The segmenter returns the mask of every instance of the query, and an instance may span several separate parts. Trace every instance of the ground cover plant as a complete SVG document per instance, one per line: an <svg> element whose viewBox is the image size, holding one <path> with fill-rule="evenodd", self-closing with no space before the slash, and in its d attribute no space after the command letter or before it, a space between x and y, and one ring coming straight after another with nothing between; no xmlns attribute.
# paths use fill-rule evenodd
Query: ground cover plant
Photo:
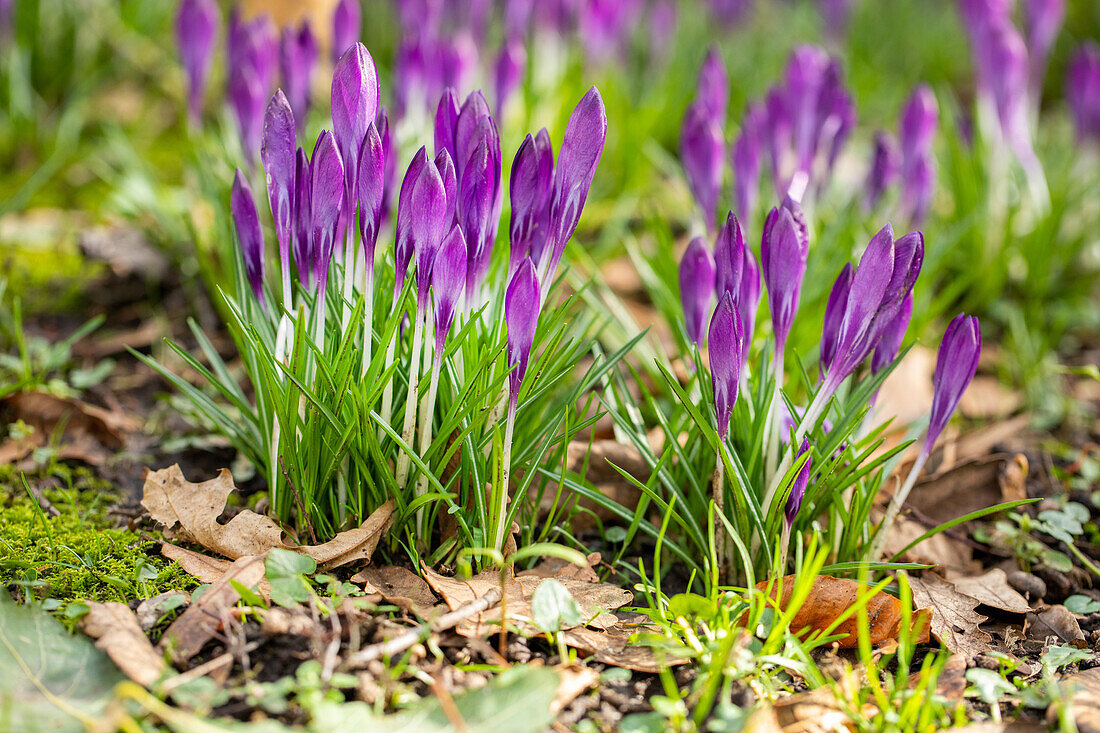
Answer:
<svg viewBox="0 0 1100 733"><path fill-rule="evenodd" d="M1090 3L1053 0L840 2L438 2L90 2L78 8L43 0L0 4L0 451L0 729L257 730L930 730L966 726L1089 729L1096 704L1100 608L1097 262L1099 16Z"/></svg>

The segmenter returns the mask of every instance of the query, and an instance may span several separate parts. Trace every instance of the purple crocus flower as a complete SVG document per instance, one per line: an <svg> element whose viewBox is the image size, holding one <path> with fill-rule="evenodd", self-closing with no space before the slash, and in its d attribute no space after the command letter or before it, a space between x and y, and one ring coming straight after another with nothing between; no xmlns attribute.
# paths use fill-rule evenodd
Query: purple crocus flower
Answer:
<svg viewBox="0 0 1100 733"><path fill-rule="evenodd" d="M716 272L715 283L715 292L719 300L726 291L733 297L736 305L741 287L745 253L744 237L738 220L731 210L727 215L727 219L719 231L715 244L714 259Z"/></svg>
<svg viewBox="0 0 1100 733"><path fill-rule="evenodd" d="M328 283L329 267L335 244L336 236L344 199L344 166L333 135L327 130L322 130L316 142L311 161L311 180L312 184L310 205L313 252L312 266L319 286L318 292L323 294Z"/></svg>
<svg viewBox="0 0 1100 733"><path fill-rule="evenodd" d="M1062 26L1066 11L1065 0L1027 0L1024 4L1024 19L1028 37L1030 62L1029 81L1033 105L1037 108L1040 101L1043 78L1045 74L1050 50Z"/></svg>
<svg viewBox="0 0 1100 733"><path fill-rule="evenodd" d="M828 372L837 351L837 344L843 318L845 313L854 271L850 262L845 265L834 284L826 304L820 349L820 367L822 376Z"/></svg>
<svg viewBox="0 0 1100 733"><path fill-rule="evenodd" d="M441 354L454 317L455 309L463 290L466 277L467 261L466 243L460 227L454 225L437 253L433 269L432 284L435 306L436 354Z"/></svg>
<svg viewBox="0 0 1100 733"><path fill-rule="evenodd" d="M509 183L511 217L510 232L510 257L509 274L513 273L524 257L530 255L533 261L540 262L548 228L549 207L553 184L554 168L553 152L548 132L543 127L536 136L527 135L517 151L512 166Z"/></svg>
<svg viewBox="0 0 1100 733"><path fill-rule="evenodd" d="M759 305L761 293L761 282L760 267L753 254L751 248L745 246L741 279L741 284L736 302L737 309L741 316L744 329L744 345L743 358L747 358L753 335L756 315Z"/></svg>
<svg viewBox="0 0 1100 733"><path fill-rule="evenodd" d="M270 208L272 213L279 249L284 299L290 295L290 262L289 247L292 234L293 212L291 199L294 188L296 144L295 123L293 112L282 90L277 90L269 102L265 116L263 142L261 157L264 169Z"/></svg>
<svg viewBox="0 0 1100 733"><path fill-rule="evenodd" d="M761 244L761 252L763 275L767 289L776 341L775 354L781 358L797 308L808 255L808 238L802 213L798 204L788 199L781 208L772 209L765 221Z"/></svg>
<svg viewBox="0 0 1100 733"><path fill-rule="evenodd" d="M502 48L494 66L494 88L498 117L503 115L506 105L522 81L527 61L525 46L519 40L513 40L505 43Z"/></svg>
<svg viewBox="0 0 1100 733"><path fill-rule="evenodd" d="M541 307L541 293L540 286L534 265L530 258L524 258L508 285L505 296L505 320L507 328L507 345L509 369L510 403L514 406L527 369Z"/></svg>
<svg viewBox="0 0 1100 733"><path fill-rule="evenodd" d="M785 507L785 520L788 528L792 526L801 506L808 485L811 469L811 459L808 458L793 482ZM804 438L795 460L799 458L809 450L808 439Z"/></svg>
<svg viewBox="0 0 1100 733"><path fill-rule="evenodd" d="M729 79L724 62L717 47L711 47L700 70L697 85L695 103L703 114L717 125L720 130L725 127L729 95Z"/></svg>
<svg viewBox="0 0 1100 733"><path fill-rule="evenodd" d="M715 287L716 265L708 246L702 237L695 237L689 244L680 263L679 274L680 292L687 334L691 342L701 347L706 321Z"/></svg>
<svg viewBox="0 0 1100 733"><path fill-rule="evenodd" d="M550 207L549 235L539 267L544 287L549 287L566 244L574 232L582 212L606 140L607 120L604 105L597 88L592 87L577 105L568 121L554 176L554 184Z"/></svg>
<svg viewBox="0 0 1100 733"><path fill-rule="evenodd" d="M932 408L922 453L930 454L936 440L946 425L977 370L981 347L980 325L976 317L959 314L949 325L940 346L933 378L934 393Z"/></svg>
<svg viewBox="0 0 1100 733"><path fill-rule="evenodd" d="M414 156L403 179L398 198L394 246L395 250L395 279L394 300L395 304L405 283L409 264L412 260L415 248L411 224L414 206L412 198L412 191L422 169L428 161L426 149L422 146Z"/></svg>
<svg viewBox="0 0 1100 733"><path fill-rule="evenodd" d="M731 295L727 292L720 299L710 322L708 340L708 352L717 422L717 428L720 439L725 440L728 431L731 414L738 395L741 370L744 359L744 337L741 319Z"/></svg>
<svg viewBox="0 0 1100 733"><path fill-rule="evenodd" d="M396 179L397 165L397 155L390 129L388 116L385 108L380 105L377 122L377 126L382 145L382 149L385 162L382 213L382 221L389 221L392 207L392 193Z"/></svg>
<svg viewBox="0 0 1100 733"><path fill-rule="evenodd" d="M454 161L460 185L465 166L482 140L496 132L495 125L483 126L482 121L492 119L487 102L479 90L468 95L461 108L454 127ZM493 145L490 139L486 144ZM496 146L499 150L499 138Z"/></svg>
<svg viewBox="0 0 1100 733"><path fill-rule="evenodd" d="M448 151L444 148L439 150L434 160L443 182L447 200L447 211L446 220L450 223L457 223L457 211L459 192L455 167Z"/></svg>
<svg viewBox="0 0 1100 733"><path fill-rule="evenodd" d="M867 209L872 209L876 207L882 196L898 177L900 170L900 156L892 136L884 130L880 130L875 133L871 167L868 173L866 184L866 195L865 204Z"/></svg>
<svg viewBox="0 0 1100 733"><path fill-rule="evenodd" d="M333 61L338 60L355 43L359 40L361 28L361 11L360 0L339 0L333 13L333 26L332 45Z"/></svg>
<svg viewBox="0 0 1100 733"><path fill-rule="evenodd" d="M923 260L923 236L918 232L912 232L894 242L892 228L888 224L872 238L853 276L838 334L834 357L830 365L824 387L826 394L832 394L844 379L862 363L875 347L895 317L913 288Z"/></svg>
<svg viewBox="0 0 1100 733"><path fill-rule="evenodd" d="M386 160L381 138L373 121L367 128L362 144L358 153L357 200L359 211L359 230L369 279L373 273L375 247L381 222L384 192Z"/></svg>
<svg viewBox="0 0 1100 733"><path fill-rule="evenodd" d="M689 107L685 115L681 135L681 161L693 195L703 213L708 232L715 228L715 211L723 177L725 156L725 145L721 129L709 115L705 108L696 103Z"/></svg>
<svg viewBox="0 0 1100 733"><path fill-rule="evenodd" d="M1093 41L1089 41L1079 47L1070 61L1067 72L1065 95L1075 123L1078 139L1082 141L1089 139L1100 140L1100 45Z"/></svg>
<svg viewBox="0 0 1100 733"><path fill-rule="evenodd" d="M198 122L201 117L204 96L211 59L211 53L220 22L220 12L215 0L182 0L176 18L176 33L181 59L188 78L189 91L188 98L189 113L193 122ZM5 18L10 15L11 2L4 13Z"/></svg>
<svg viewBox="0 0 1100 733"><path fill-rule="evenodd" d="M454 88L447 87L443 92L436 110L434 133L434 142L436 153L443 149L448 150L453 162L456 158L455 131L460 110Z"/></svg>
<svg viewBox="0 0 1100 733"><path fill-rule="evenodd" d="M735 197L738 213L744 220L749 221L755 208L758 194L763 146L764 127L766 123L766 111L760 103L754 103L749 106L742 123L740 132L733 147L732 158Z"/></svg>
<svg viewBox="0 0 1100 733"><path fill-rule="evenodd" d="M334 71L331 88L331 105L334 137L344 163L345 187L344 215L350 219L354 219L356 195L356 178L359 166L358 154L368 126L375 120L379 103L380 91L375 63L362 43L354 42L340 58Z"/></svg>
<svg viewBox="0 0 1100 733"><path fill-rule="evenodd" d="M897 312L884 329L872 355L871 364L871 374L877 373L894 361L898 354L912 315L913 301L913 295L911 291L906 296Z"/></svg>
<svg viewBox="0 0 1100 733"><path fill-rule="evenodd" d="M417 303L418 310L425 309L436 254L448 230L446 189L435 163L427 157L425 151L424 161L410 191L408 225L412 247L416 257Z"/></svg>
<svg viewBox="0 0 1100 733"><path fill-rule="evenodd" d="M313 260L311 199L312 187L311 166L303 149L298 146L295 157L293 207L293 215L292 219L294 230L293 255L300 283L306 289L311 288L313 283L312 260Z"/></svg>
<svg viewBox="0 0 1100 733"><path fill-rule="evenodd" d="M318 53L316 41L310 26L308 19L304 19L297 29L288 26L283 29L280 45L280 68L286 95L292 109L296 111L299 133L303 130L309 107L310 97L310 84Z"/></svg>
<svg viewBox="0 0 1100 733"><path fill-rule="evenodd" d="M490 237L495 193L498 181L494 180L495 169L490 155L488 139L484 136L467 162L459 184L459 220L468 244L468 268L466 286L467 301L472 305L477 295L490 263L492 241Z"/></svg>
<svg viewBox="0 0 1100 733"><path fill-rule="evenodd" d="M263 121L267 99L274 82L278 61L278 45L273 27L268 16L260 16L248 21L242 21L234 16L228 36L229 44L229 68L228 97L240 129L246 157L250 162L254 159L261 145Z"/></svg>
<svg viewBox="0 0 1100 733"><path fill-rule="evenodd" d="M903 208L912 222L919 223L929 207L934 192L935 182L931 148L938 121L938 106L932 90L926 85L920 85L913 92L903 110L900 131L902 195Z"/></svg>
<svg viewBox="0 0 1100 733"><path fill-rule="evenodd" d="M256 207L250 186L241 171L237 169L231 192L231 210L239 242L246 275L256 298L266 311L266 303L263 291L264 273L264 241Z"/></svg>

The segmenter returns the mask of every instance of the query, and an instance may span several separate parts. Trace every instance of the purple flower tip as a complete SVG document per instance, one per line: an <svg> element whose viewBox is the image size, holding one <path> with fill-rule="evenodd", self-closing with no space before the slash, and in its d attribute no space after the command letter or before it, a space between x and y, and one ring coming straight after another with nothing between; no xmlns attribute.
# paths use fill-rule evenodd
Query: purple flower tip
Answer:
<svg viewBox="0 0 1100 733"><path fill-rule="evenodd" d="M708 230L713 232L715 221L715 209L723 177L725 157L725 145L722 130L705 109L697 103L689 107L685 115L681 136L681 160L693 195L703 213Z"/></svg>
<svg viewBox="0 0 1100 733"><path fill-rule="evenodd" d="M782 354L797 310L808 253L808 238L801 210L796 204L787 200L780 209L772 209L765 222L762 238L761 253L764 280L767 287L773 325L776 341L776 354Z"/></svg>
<svg viewBox="0 0 1100 733"><path fill-rule="evenodd" d="M511 371L509 375L511 400L515 400L527 369L541 306L541 291L534 265L530 258L524 258L507 287L505 298L505 318L507 329L508 360Z"/></svg>
<svg viewBox="0 0 1100 733"><path fill-rule="evenodd" d="M738 395L741 368L743 363L744 335L740 316L730 294L726 292L720 299L710 322L708 341L708 352L719 437L724 440L728 431L731 414Z"/></svg>
<svg viewBox="0 0 1100 733"><path fill-rule="evenodd" d="M264 271L264 246L263 235L251 188L239 168L237 168L231 192L231 208L247 278L258 301L266 307L263 291Z"/></svg>
<svg viewBox="0 0 1100 733"><path fill-rule="evenodd" d="M962 395L976 373L981 350L980 324L976 317L959 314L948 326L940 346L933 378L934 398L923 450L925 454L930 453L935 442L957 407Z"/></svg>
<svg viewBox="0 0 1100 733"><path fill-rule="evenodd" d="M380 90L375 63L363 43L354 42L341 56L334 70L331 89L331 106L334 136L342 158L347 168L345 174L349 176L349 183L353 183L358 170L358 153L368 126L375 121L379 104Z"/></svg>
<svg viewBox="0 0 1100 733"><path fill-rule="evenodd" d="M679 271L679 283L687 333L690 341L701 347L705 325L715 287L716 264L703 237L695 237L689 244L682 258Z"/></svg>
<svg viewBox="0 0 1100 733"><path fill-rule="evenodd" d="M800 470L793 483L785 507L785 520L788 527L792 526L801 506L807 488L811 470L811 459L807 458L806 462ZM809 449L808 440L804 438L797 455L796 459L806 453Z"/></svg>

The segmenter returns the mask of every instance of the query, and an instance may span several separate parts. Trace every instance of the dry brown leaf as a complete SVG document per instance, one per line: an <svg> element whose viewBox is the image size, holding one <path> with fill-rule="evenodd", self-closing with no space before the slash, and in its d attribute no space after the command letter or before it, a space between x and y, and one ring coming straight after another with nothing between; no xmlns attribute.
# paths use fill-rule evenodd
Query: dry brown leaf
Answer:
<svg viewBox="0 0 1100 733"><path fill-rule="evenodd" d="M168 627L158 647L162 651L168 651L176 664L182 663L197 654L222 626L228 615L229 610L241 597L230 581L234 581L246 588L255 588L265 574L264 557L250 556L236 559L223 577L214 583Z"/></svg>
<svg viewBox="0 0 1100 733"><path fill-rule="evenodd" d="M937 681L936 694L940 695L949 701L956 702L962 700L967 684L965 673L967 669L967 661L965 657L960 655L951 655L945 664ZM921 673L915 673L915 677L919 677Z"/></svg>
<svg viewBox="0 0 1100 733"><path fill-rule="evenodd" d="M1068 643L1080 648L1086 648L1085 637L1075 615L1062 605L1053 605L1038 613L1029 613L1027 617L1027 636L1032 639L1045 642L1053 637L1061 643Z"/></svg>
<svg viewBox="0 0 1100 733"><path fill-rule="evenodd" d="M206 584L214 583L224 575L231 565L230 561L212 557L167 543L161 543L161 554L178 563L187 573Z"/></svg>
<svg viewBox="0 0 1100 733"><path fill-rule="evenodd" d="M982 575L974 577L955 578L951 581L959 592L977 599L986 606L1011 613L1020 614L1025 614L1031 611L1027 599L1009 585L1005 571L999 568L995 568Z"/></svg>
<svg viewBox="0 0 1100 733"><path fill-rule="evenodd" d="M600 581L593 568L601 562L601 553L595 552L587 556L588 565L581 567L565 559L553 557L547 558L532 568L516 574L521 577L530 576L548 578L552 577L559 579L570 578L594 583Z"/></svg>
<svg viewBox="0 0 1100 733"><path fill-rule="evenodd" d="M684 664L686 659L670 656L648 645L631 640L632 635L644 629L634 625L621 623L601 631L583 626L563 631L563 638L568 646L588 655L596 662L644 673L655 674L669 667Z"/></svg>
<svg viewBox="0 0 1100 733"><path fill-rule="evenodd" d="M1068 708L1069 715L1080 733L1100 733L1100 668L1094 668L1065 677L1061 682L1070 698ZM1051 705L1047 712L1047 722L1054 727L1058 722L1058 706Z"/></svg>
<svg viewBox="0 0 1100 733"><path fill-rule="evenodd" d="M199 483L188 482L177 464L165 469L149 472L146 477L142 504L155 520L188 541L192 541L231 559L262 554L276 547L292 550L309 556L316 560L320 569L328 569L350 563L369 559L390 521L394 507L393 501L386 502L368 517L360 527L340 533L330 541L317 546L297 545L287 542L279 525L272 518L244 509L223 525L217 521L224 510L228 497L235 489L231 473L223 468L215 479Z"/></svg>
<svg viewBox="0 0 1100 733"><path fill-rule="evenodd" d="M169 601L182 596L183 604L188 604L190 600L190 593L183 591L169 591L142 601L135 611L135 615L143 632L150 630L160 619L165 612L162 607Z"/></svg>
<svg viewBox="0 0 1100 733"><path fill-rule="evenodd" d="M792 631L824 631L857 602L858 598L867 591L867 587L853 580L819 576L815 580L808 596L789 623ZM869 599L865 606L869 623L869 637L872 645L877 646L891 640L897 641L902 619L900 601L884 592L878 592ZM844 636L837 643L840 648L855 648L858 644L858 614L852 614L830 633ZM788 575L781 579L782 589L778 605L784 609L789 602L795 586L796 576ZM922 643L928 640L928 622L925 613L919 612L913 615L913 626L920 626L916 642ZM769 589L769 581L762 581L756 585L759 590L767 592L773 600L777 597L775 584ZM925 604L914 604L920 607Z"/></svg>
<svg viewBox="0 0 1100 733"><path fill-rule="evenodd" d="M902 561L934 565L949 578L955 575L970 575L981 571L981 564L973 559L973 548L968 544L946 533L938 533L922 541L904 552ZM884 548L886 557L892 557L927 532L928 527L905 515L899 515L889 533L887 533ZM871 512L872 521L881 522L884 511L875 506Z"/></svg>
<svg viewBox="0 0 1100 733"><path fill-rule="evenodd" d="M126 605L116 602L100 603L87 600L88 612L81 624L84 632L97 640L95 645L106 652L115 664L131 679L146 688L151 688L168 668L163 655L156 651L142 630L134 613Z"/></svg>
<svg viewBox="0 0 1100 733"><path fill-rule="evenodd" d="M988 618L973 610L980 604L977 599L959 592L954 585L934 574L928 573L920 577L910 577L910 582L914 607L932 608L931 632L949 651L970 657L989 650L992 637L978 626Z"/></svg>
<svg viewBox="0 0 1100 733"><path fill-rule="evenodd" d="M781 730L785 732L806 731L846 733L854 727L853 722L834 692L828 686L783 697L773 703L775 718ZM877 709L871 704L869 710L872 716Z"/></svg>
<svg viewBox="0 0 1100 733"><path fill-rule="evenodd" d="M947 522L967 514L1004 502L1027 498L1021 484L1002 480L1003 475L1013 462L1019 463L1020 458L1007 454L996 454L961 464L950 470L918 481L906 501L906 505L916 511L924 519L934 524Z"/></svg>
<svg viewBox="0 0 1100 733"><path fill-rule="evenodd" d="M34 433L18 439L10 439L0 446L0 463L15 463L57 438L57 459L76 460L99 467L124 447L124 433L137 431L141 427L133 418L120 412L114 412L71 398L64 398L41 392L17 392L0 400L0 410L10 422L20 420L34 428Z"/></svg>
<svg viewBox="0 0 1100 733"><path fill-rule="evenodd" d="M974 377L961 398L958 407L961 414L968 418L988 420L1005 418L1013 414L1021 406L1021 395L1005 388L997 378L983 375L979 375Z"/></svg>
<svg viewBox="0 0 1100 733"><path fill-rule="evenodd" d="M430 618L437 603L436 597L425 580L408 569L396 566L367 567L349 579L354 583L362 584L365 594L379 594L382 599L424 619Z"/></svg>
<svg viewBox="0 0 1100 733"><path fill-rule="evenodd" d="M598 683L600 674L594 669L586 667L573 665L556 667L560 677L559 686L549 708L550 712L555 715L559 713L581 694Z"/></svg>

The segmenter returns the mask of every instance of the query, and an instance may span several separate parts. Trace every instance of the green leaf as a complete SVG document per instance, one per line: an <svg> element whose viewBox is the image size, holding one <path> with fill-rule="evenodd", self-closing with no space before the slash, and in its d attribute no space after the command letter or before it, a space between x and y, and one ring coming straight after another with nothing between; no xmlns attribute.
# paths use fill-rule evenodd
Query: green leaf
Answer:
<svg viewBox="0 0 1100 733"><path fill-rule="evenodd" d="M513 667L485 686L456 696L454 704L469 733L538 733L549 728L555 717L547 710L556 693L560 678L552 669L531 667ZM310 730L319 733L441 733L455 729L437 699L425 698L403 712L388 716L377 716L365 702L340 703L321 701L314 707Z"/></svg>
<svg viewBox="0 0 1100 733"><path fill-rule="evenodd" d="M280 548L274 548L269 554L265 562L265 572L272 589L272 602L282 606L291 606L309 601L311 588L305 576L316 571L316 561L307 556Z"/></svg>
<svg viewBox="0 0 1100 733"><path fill-rule="evenodd" d="M549 578L540 583L533 593L531 604L532 615L536 625L544 631L549 633L580 624L583 620L579 605L565 586L553 578Z"/></svg>
<svg viewBox="0 0 1100 733"><path fill-rule="evenodd" d="M1067 645L1051 646L1042 656L1040 660L1044 670L1055 671L1080 661L1093 658L1093 651L1086 649L1080 649Z"/></svg>
<svg viewBox="0 0 1100 733"><path fill-rule="evenodd" d="M1077 614L1088 614L1100 612L1100 602L1084 595L1076 594L1066 598L1063 605L1071 612Z"/></svg>
<svg viewBox="0 0 1100 733"><path fill-rule="evenodd" d="M0 591L0 729L30 733L38 731L82 731L102 714L117 684L125 679L106 655L84 636L72 636L48 614L32 607L17 605Z"/></svg>
<svg viewBox="0 0 1100 733"><path fill-rule="evenodd" d="M986 703L991 704L998 702L1006 695L1015 691L1015 686L994 671L980 668L972 668L967 671L965 676L972 686L968 691Z"/></svg>
<svg viewBox="0 0 1100 733"><path fill-rule="evenodd" d="M1044 547L1039 553L1039 558L1044 565L1053 569L1064 573L1071 572L1074 566L1072 560L1065 554L1061 552L1052 550Z"/></svg>

